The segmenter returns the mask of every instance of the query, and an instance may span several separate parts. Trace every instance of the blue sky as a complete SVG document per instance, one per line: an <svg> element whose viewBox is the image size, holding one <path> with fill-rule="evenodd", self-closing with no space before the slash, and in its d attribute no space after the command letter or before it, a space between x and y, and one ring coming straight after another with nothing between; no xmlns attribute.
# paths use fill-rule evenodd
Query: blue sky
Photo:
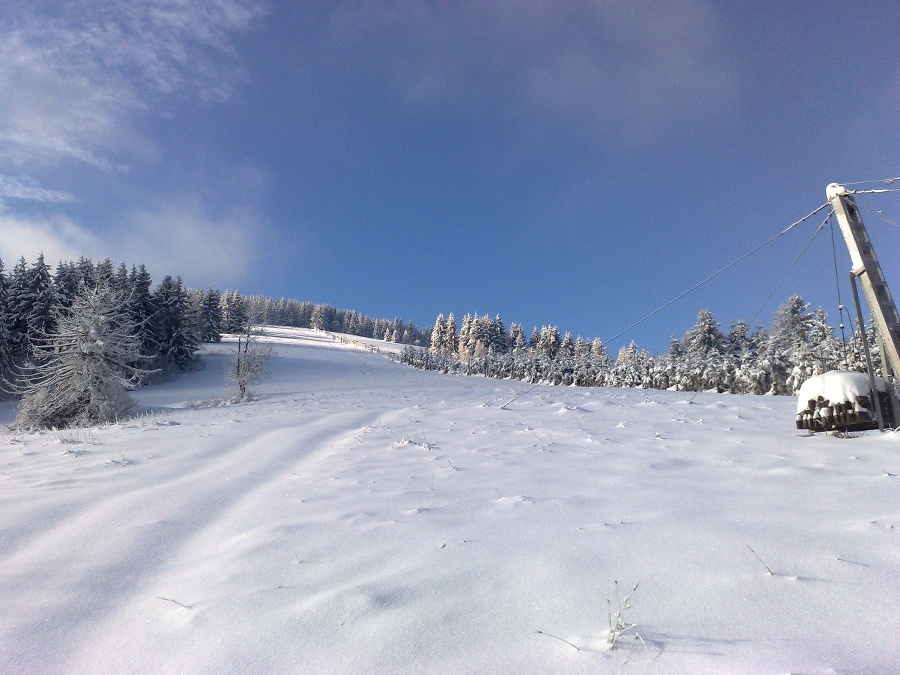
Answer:
<svg viewBox="0 0 900 675"><path fill-rule="evenodd" d="M900 13L893 2L825 3L717 3L700 1L436 2L421 1L253 3L247 0L97 0L69 2L11 0L0 5L0 251L7 266L43 251L50 262L84 256L146 263L155 278L179 273L188 285L292 297L428 325L439 312L502 314L507 323L554 324L581 336L607 338L825 202L826 184L900 176ZM614 350L630 338L651 351L665 350L670 335L684 333L704 307L722 323L751 318L820 223L810 221L756 257L609 345ZM777 306L793 291L837 314L830 237L826 229L759 315L767 324ZM900 294L900 199L895 194L858 197L890 283ZM846 303L849 262L839 240L839 271Z"/></svg>

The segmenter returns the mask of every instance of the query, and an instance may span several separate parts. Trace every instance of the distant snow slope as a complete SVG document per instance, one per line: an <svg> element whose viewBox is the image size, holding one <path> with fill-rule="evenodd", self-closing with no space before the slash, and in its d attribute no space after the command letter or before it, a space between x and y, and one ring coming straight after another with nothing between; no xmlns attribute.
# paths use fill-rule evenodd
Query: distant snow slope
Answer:
<svg viewBox="0 0 900 675"><path fill-rule="evenodd" d="M278 329L271 376L248 405L191 409L184 404L223 395L228 343L208 348L204 369L136 393L145 415L101 429L0 436L0 672L594 673L598 672L677 673L897 672L900 667L900 540L900 433L850 439L799 436L794 428L794 399L700 394L693 399L672 392L538 387L502 410L502 404L529 387L520 382L446 376L407 368L361 349L303 329ZM607 598L614 599L615 579L623 589L641 581L624 621L635 624L614 651L607 650ZM14 405L0 403L0 423L13 420Z"/></svg>

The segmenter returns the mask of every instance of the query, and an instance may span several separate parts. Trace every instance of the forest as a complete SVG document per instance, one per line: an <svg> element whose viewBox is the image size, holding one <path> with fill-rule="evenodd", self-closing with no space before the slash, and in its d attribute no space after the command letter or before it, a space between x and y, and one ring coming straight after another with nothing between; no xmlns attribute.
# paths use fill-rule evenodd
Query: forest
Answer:
<svg viewBox="0 0 900 675"><path fill-rule="evenodd" d="M466 315L458 331L454 315L438 315L427 351L406 348L401 355L402 362L424 369L560 385L626 387L753 394L794 395L807 378L836 368L864 372L866 366L862 335L858 327L848 339L843 332L837 337L824 309L809 311L809 304L795 293L779 308L769 329L758 323L751 332L745 321L732 321L726 334L708 310L699 311L696 322L680 339L672 336L667 354L652 355L633 343L620 349L614 360L600 340L573 339L569 332L561 336L557 326L534 327L527 339L521 324L511 323L508 332L501 317ZM873 329L865 333L876 367L881 372Z"/></svg>

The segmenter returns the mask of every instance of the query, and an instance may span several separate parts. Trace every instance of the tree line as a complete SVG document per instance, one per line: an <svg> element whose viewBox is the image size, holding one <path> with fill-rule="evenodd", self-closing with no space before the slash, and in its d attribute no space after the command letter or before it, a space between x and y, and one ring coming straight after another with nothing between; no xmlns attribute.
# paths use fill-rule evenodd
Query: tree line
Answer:
<svg viewBox="0 0 900 675"><path fill-rule="evenodd" d="M62 317L68 314L79 298L100 290L115 294L121 301L120 311L128 315L140 345L140 354L150 370L175 371L190 367L201 340L207 336L202 329L204 296L185 288L180 278L167 275L154 289L151 276L144 265L128 267L123 263L116 268L108 259L95 265L90 259L82 258L75 262L60 262L53 272L46 263L42 254L29 265L23 256L9 273L0 259L0 368L8 379L16 367L40 357L38 344L58 331Z"/></svg>
<svg viewBox="0 0 900 675"><path fill-rule="evenodd" d="M431 328L419 328L412 322L405 322L398 318L389 319L374 319L350 309L340 309L327 305L282 298L276 299L261 295L250 295L243 299L247 307L261 323L293 327L308 328L383 340L389 342L424 347L428 347Z"/></svg>
<svg viewBox="0 0 900 675"><path fill-rule="evenodd" d="M631 343L613 359L599 339L585 340L567 333L561 336L557 326L534 327L527 339L521 324L512 323L507 331L500 316L465 315L460 328L453 314L439 315L432 330L429 350L405 348L399 360L415 367L452 373L516 379L558 385L627 387L757 394L795 394L807 378L834 369L866 371L863 339L868 342L878 371L880 367L873 328L862 335L858 327L847 341L836 335L823 308L812 311L800 295L792 295L778 310L768 330L759 322L752 331L744 321L732 321L726 333L708 310L699 311L696 323L679 338L672 336L668 353L653 355Z"/></svg>
<svg viewBox="0 0 900 675"><path fill-rule="evenodd" d="M9 272L0 259L0 390L20 396L20 410L15 425L20 428L51 428L107 422L117 418L131 405L126 392L159 376L191 368L202 342L220 342L223 333L240 334L250 341L250 324L269 323L333 331L427 346L428 333L402 321L378 319L325 305L256 296L244 297L237 291L186 289L180 277L166 276L155 287L145 265L115 265L108 259L96 264L84 256L76 261L60 261L53 271L40 254L30 265L23 256ZM241 395L253 377L240 377Z"/></svg>
<svg viewBox="0 0 900 675"><path fill-rule="evenodd" d="M159 374L190 369L202 342L219 342L223 333L242 334L253 324L272 324L325 330L407 344L399 359L415 367L563 385L632 387L759 394L795 394L806 379L831 369L865 370L864 339L870 346L877 370L880 366L873 328L863 335L857 327L848 341L837 337L823 309L812 311L801 297L793 294L779 309L769 330L759 324L751 331L745 322L733 320L726 334L708 310L700 311L696 323L680 339L673 336L668 353L652 355L631 343L613 359L600 339L584 340L551 326L535 327L527 338L522 324L511 323L508 330L500 316L466 315L459 328L454 315L439 315L433 327L423 329L399 319L374 319L359 313L326 305L257 295L244 297L237 291L185 289L180 277L166 276L155 287L146 267L88 260L61 261L52 272L41 254L31 265L23 257L8 273L0 259L0 384L22 398L17 425L21 428L44 428L111 421L128 407L127 391Z"/></svg>

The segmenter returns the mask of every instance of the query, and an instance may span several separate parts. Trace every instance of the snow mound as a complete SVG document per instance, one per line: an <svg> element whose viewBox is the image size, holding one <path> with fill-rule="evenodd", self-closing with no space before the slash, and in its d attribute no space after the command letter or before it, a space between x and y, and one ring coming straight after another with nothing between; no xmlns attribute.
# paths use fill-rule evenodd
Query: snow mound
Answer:
<svg viewBox="0 0 900 675"><path fill-rule="evenodd" d="M852 402L857 410L867 409L867 406L860 406L859 400L862 396L869 400L871 396L871 389L868 375L864 373L841 371L834 370L811 378L801 385L798 395L797 412L801 413L807 410L809 401L819 400L819 396L829 402ZM886 392L886 384L884 379L875 377L878 392Z"/></svg>

